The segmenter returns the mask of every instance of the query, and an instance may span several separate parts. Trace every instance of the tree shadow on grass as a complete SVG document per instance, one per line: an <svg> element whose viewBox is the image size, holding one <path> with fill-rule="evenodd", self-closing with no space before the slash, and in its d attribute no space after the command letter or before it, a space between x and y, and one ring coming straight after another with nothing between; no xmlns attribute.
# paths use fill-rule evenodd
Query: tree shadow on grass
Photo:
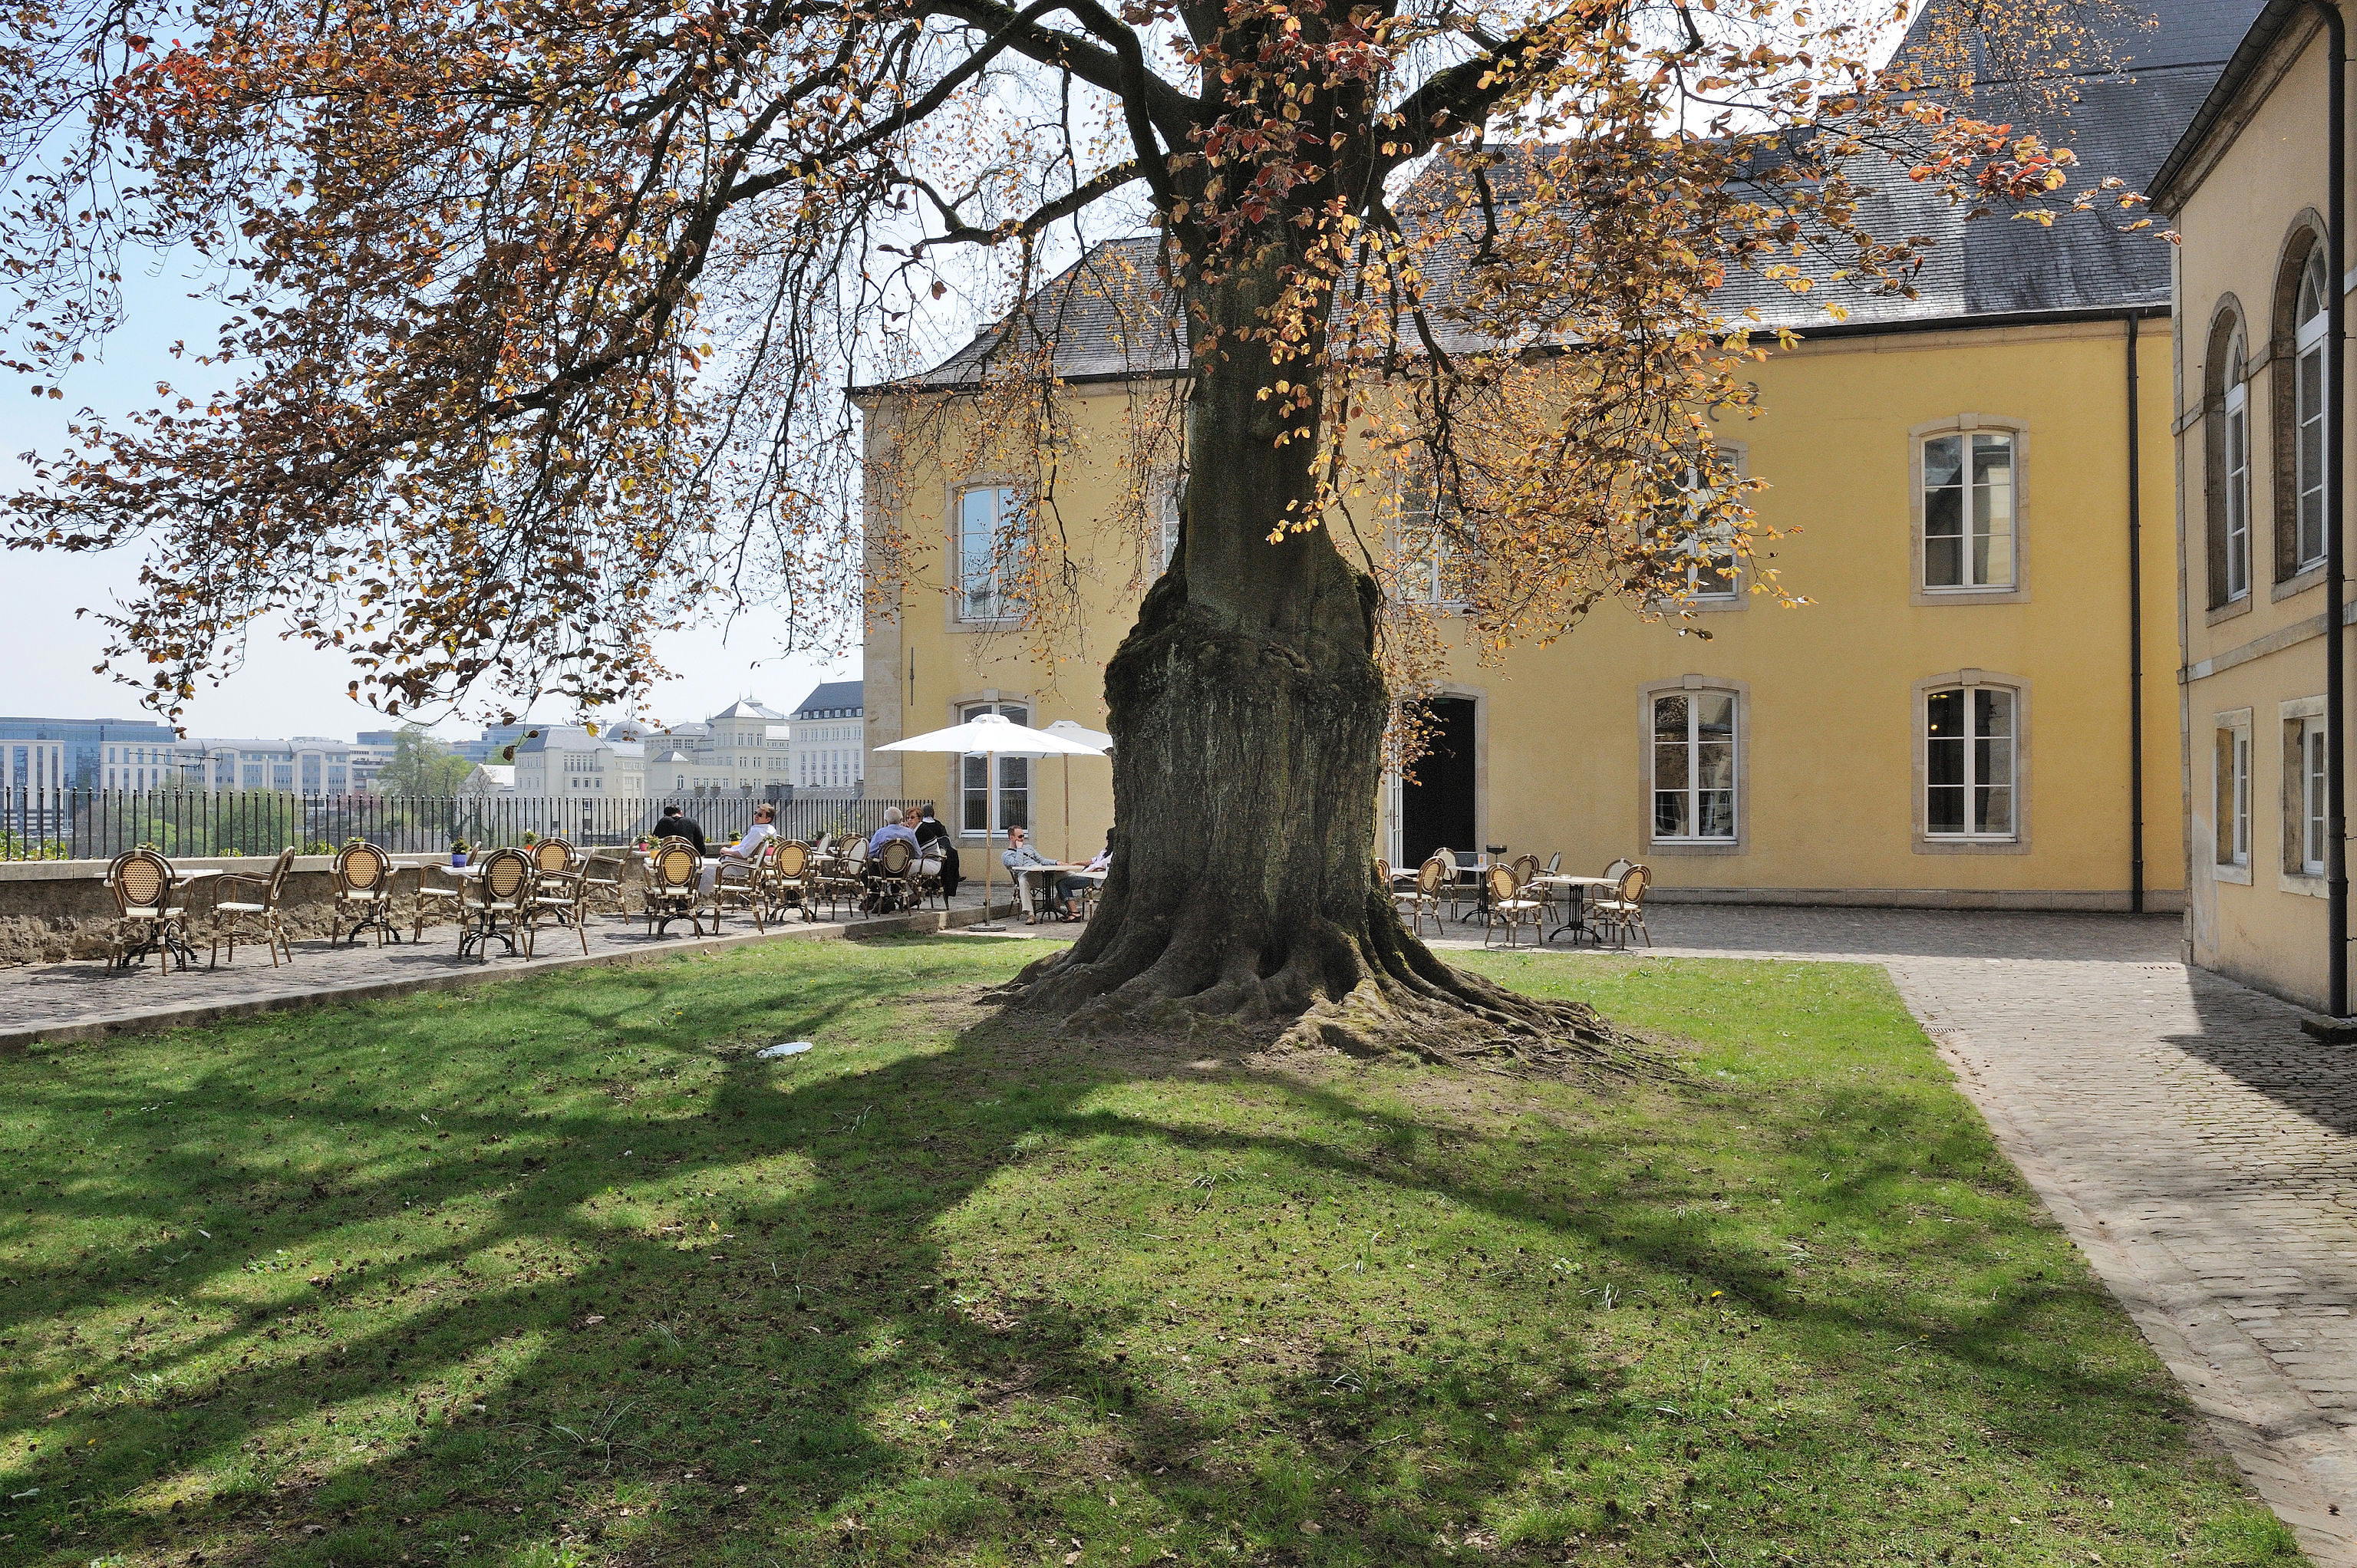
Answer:
<svg viewBox="0 0 2357 1568"><path fill-rule="evenodd" d="M2052 1292L2007 1292L1960 1316L1797 1290L1756 1241L1691 1210L1706 1199L1675 1176L1609 1187L1627 1163L1625 1130L1560 1124L1546 1136L1552 1185L1485 1177L1469 1157L1512 1136L1447 1115L1370 1105L1347 1088L1203 1060L1198 1048L1078 1049L992 1025L899 1055L883 1048L778 1069L726 1046L845 1021L946 977L920 964L904 984L868 974L799 976L791 999L745 994L718 1004L694 973L626 972L594 986L533 981L476 1004L530 1008L542 1036L504 1052L496 1015L442 1054L444 1110L428 1115L393 1095L315 1089L343 1053L432 1035L433 1012L413 1005L353 1014L350 1031L283 1026L248 1038L178 1096L172 1125L137 1121L147 1081L90 1083L41 1094L41 1115L114 1128L117 1179L88 1177L30 1195L32 1226L99 1220L151 1231L240 1210L235 1251L267 1268L271 1259L328 1256L298 1283L265 1274L263 1300L209 1251L202 1258L61 1261L16 1273L0 1294L0 1337L121 1307L205 1318L203 1331L79 1369L78 1389L59 1393L53 1355L0 1369L0 1442L41 1446L8 1476L0 1557L81 1563L120 1552L161 1561L292 1563L531 1561L560 1537L613 1562L1034 1562L1122 1542L1123 1560L1347 1563L1557 1558L1568 1541L1617 1537L1664 1559L1698 1527L1655 1465L1615 1470L1602 1457L1641 1448L1717 1487L1804 1482L1831 1448L1873 1462L1852 1413L1733 1403L1706 1426L1634 1396L1627 1368L1567 1338L1523 1354L1473 1338L1437 1351L1412 1314L1348 1312L1289 1331L1268 1354L1149 1359L1155 1291L1094 1292L1074 1287L1084 1262L1044 1262L1071 1223L1036 1200L1001 1190L1051 1167L1068 1174L1073 1149L1250 1160L1310 1184L1444 1201L1519 1227L1652 1282L1737 1295L1835 1380L1860 1345L1936 1335L1953 1373L2005 1394L2041 1389L1977 1417L2021 1442L2075 1452L2088 1434L2147 1433L2149 1455L2166 1456L2170 1398L2137 1368L2069 1368L2035 1335ZM1151 1081L1249 1085L1274 1108L1253 1132L1107 1107L1101 1096ZM1917 1107L1854 1097L1855 1112L1889 1134L1844 1176L1861 1190L1895 1180L1921 1142ZM987 1281L972 1278L977 1247L943 1226L972 1203L1036 1201L1006 1235L1016 1262ZM1578 1294L1538 1267L1479 1287L1507 1302L1570 1313ZM1493 1516L1536 1478L1576 1463L1544 1509L1502 1530ZM658 1116L644 1104L670 1069L693 1075L692 1095ZM290 1428L333 1411L356 1441ZM615 1079L612 1058L642 1055L651 1071ZM292 1164L274 1152L308 1128L312 1141ZM1277 1289L1257 1262L1237 1289ZM2048 1412L2068 1400L2081 1437Z"/></svg>

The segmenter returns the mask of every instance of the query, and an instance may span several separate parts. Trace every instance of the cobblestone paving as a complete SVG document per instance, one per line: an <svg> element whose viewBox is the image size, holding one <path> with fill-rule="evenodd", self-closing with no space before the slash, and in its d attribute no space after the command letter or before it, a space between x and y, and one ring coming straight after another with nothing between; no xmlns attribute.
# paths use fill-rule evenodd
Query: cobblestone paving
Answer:
<svg viewBox="0 0 2357 1568"><path fill-rule="evenodd" d="M2323 1045L2301 1034L2295 1007L2180 964L2176 918L1663 906L1651 918L1659 952L1701 955L1864 960L1884 963L2011 1155L2202 1410L2227 1449L2321 1568L2357 1568L2357 1050Z"/></svg>
<svg viewBox="0 0 2357 1568"><path fill-rule="evenodd" d="M422 941L377 946L371 935L353 948L297 940L292 961L274 967L264 948L241 946L232 963L160 972L153 962L127 973L93 961L0 967L0 1050L21 1047L36 1040L89 1036L131 1027L156 1027L238 1013L478 983L482 979L582 964L649 961L760 939L749 918L732 912L717 942L693 939L684 922L673 922L666 935L651 935L638 917L593 916L587 933L588 955L572 932L542 928L533 958L511 957L494 943L488 962L457 959L453 929L428 927ZM808 923L791 918L769 927L770 939L823 939L882 932L910 922L907 918ZM957 898L952 918L963 922L979 917L979 891Z"/></svg>

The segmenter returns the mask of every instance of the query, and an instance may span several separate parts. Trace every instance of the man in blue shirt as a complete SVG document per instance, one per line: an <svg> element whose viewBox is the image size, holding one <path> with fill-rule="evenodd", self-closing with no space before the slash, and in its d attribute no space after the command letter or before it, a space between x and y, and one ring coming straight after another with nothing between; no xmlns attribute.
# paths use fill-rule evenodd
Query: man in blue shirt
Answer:
<svg viewBox="0 0 2357 1568"><path fill-rule="evenodd" d="M1008 847L1002 856L1003 863L1017 878L1019 886L1027 874L1036 877L1045 896L1060 903L1062 918L1079 918L1075 902L1080 887L1080 878L1068 875L1053 876L1047 875L1061 864L1046 858L1028 843L1027 831L1020 826L1008 829ZM1027 914L1028 923L1036 923L1039 917Z"/></svg>
<svg viewBox="0 0 2357 1568"><path fill-rule="evenodd" d="M914 852L919 846L915 828L919 814L913 810L889 819L871 836L867 845L867 854L871 858L877 854L884 843L897 840L907 843Z"/></svg>

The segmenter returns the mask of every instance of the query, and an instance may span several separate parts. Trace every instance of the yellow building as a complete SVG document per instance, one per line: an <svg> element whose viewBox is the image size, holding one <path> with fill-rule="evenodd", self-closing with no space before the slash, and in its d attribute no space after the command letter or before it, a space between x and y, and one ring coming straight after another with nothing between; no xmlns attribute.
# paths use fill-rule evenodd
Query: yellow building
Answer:
<svg viewBox="0 0 2357 1568"><path fill-rule="evenodd" d="M2177 435L2182 564L2182 703L2191 860L2190 937L2194 961L2316 1008L2330 1008L2331 958L2331 720L2327 703L2327 522L2342 481L2329 477L2326 448L2331 295L2348 281L2328 239L2330 57L2326 30L2311 7L2276 3L2265 8L2156 178L2155 199L2179 228Z"/></svg>
<svg viewBox="0 0 2357 1568"><path fill-rule="evenodd" d="M1811 602L1791 609L1733 581L1665 618L1607 604L1551 647L1521 649L1489 665L1460 649L1442 682L1437 748L1377 803L1393 861L1501 843L1590 871L1620 855L1652 865L1661 898L2068 909L2175 909L2184 896L2183 815L2176 720L2168 245L2103 223L1965 223L1893 177L1893 221L1944 235L1915 300L1851 298L1847 321L1770 290L1747 299L1809 336L1759 369L1761 416L1724 425L1720 440L1755 478L1783 586ZM1113 524L1134 468L1137 405L1171 386L1167 367L1113 333L1114 312L1071 306L1082 283L1068 275L1045 296L1066 398L1050 493L1037 499L1076 562L1084 610L1046 645L996 618L990 585L960 552L1018 498L1017 479L955 435L909 457L913 423L984 419L940 406L993 340L989 334L931 377L868 394L870 456L905 470L889 500L910 535L936 545L909 593L870 624L866 672L869 746L996 708L1028 721L1104 725L1101 672L1155 567L1152 536ZM2136 77L2088 80L2070 120L2072 144L2089 170L2141 182L2202 98L2250 8L2196 3L2156 35L2136 39ZM1039 824L1045 847L1083 856L1103 842L1111 789L1103 765L871 756L871 795L933 798L974 843L1019 819ZM1079 270L1123 272L1117 245Z"/></svg>

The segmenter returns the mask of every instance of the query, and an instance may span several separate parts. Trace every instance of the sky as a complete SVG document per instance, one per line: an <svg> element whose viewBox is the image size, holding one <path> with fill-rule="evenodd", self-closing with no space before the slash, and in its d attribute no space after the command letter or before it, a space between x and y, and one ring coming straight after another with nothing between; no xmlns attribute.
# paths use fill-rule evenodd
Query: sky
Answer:
<svg viewBox="0 0 2357 1568"><path fill-rule="evenodd" d="M0 714L12 716L152 718L136 690L92 671L106 643L105 628L76 610L106 606L135 585L139 560L127 553L78 555L0 551ZM217 307L186 298L187 286L169 278L135 278L132 324L63 384L65 400L34 402L16 377L0 380L0 484L14 489L26 474L21 454L62 452L67 424L82 409L117 417L153 404L157 380L188 385L187 366L169 358L164 348L174 340L210 341ZM283 626L260 627L239 670L198 695L180 721L188 736L218 737L350 736L399 723L350 700L346 685L357 673L345 660L285 639ZM653 692L647 715L664 725L702 718L748 695L786 713L819 681L858 677L857 650L834 661L777 657L775 630L756 612L727 628L694 628L657 641L660 658L676 675ZM450 738L476 734L480 717L438 717L432 727ZM531 716L551 720L569 716L560 703L543 703Z"/></svg>

